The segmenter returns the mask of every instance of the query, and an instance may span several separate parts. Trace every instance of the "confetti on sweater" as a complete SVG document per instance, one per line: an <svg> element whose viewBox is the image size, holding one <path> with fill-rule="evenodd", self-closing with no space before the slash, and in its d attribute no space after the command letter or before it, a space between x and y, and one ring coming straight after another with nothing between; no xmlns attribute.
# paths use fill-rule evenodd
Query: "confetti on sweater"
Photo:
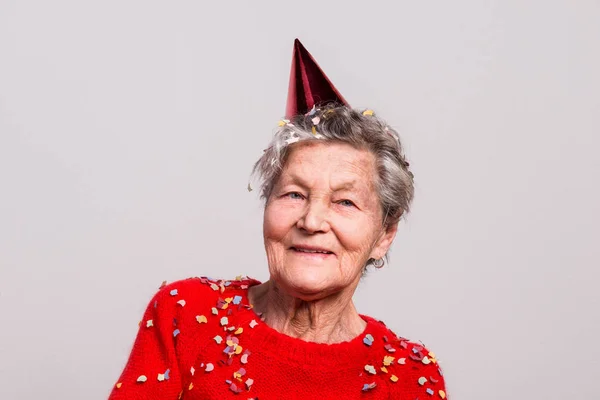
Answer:
<svg viewBox="0 0 600 400"><path fill-rule="evenodd" d="M196 315L196 321L199 323L207 323L207 319L206 316L202 315L198 315L197 317Z"/></svg>
<svg viewBox="0 0 600 400"><path fill-rule="evenodd" d="M376 387L376 383L375 382L368 384L364 384L362 390L363 391L369 391L375 388Z"/></svg>
<svg viewBox="0 0 600 400"><path fill-rule="evenodd" d="M172 296L176 296L178 293L178 289L173 289L170 291L170 295Z"/></svg>
<svg viewBox="0 0 600 400"><path fill-rule="evenodd" d="M375 400L382 397L403 400L447 399L441 370L437 364L436 356L423 345L395 335L379 321L363 316L367 324L364 334L351 341L334 345L336 349L307 351L311 345L279 334L266 324L260 324L261 314L253 309L248 298L248 289L258 283L242 277L234 280L217 280L206 278L193 278L167 286L163 295L150 303L150 311L154 303L161 302L160 312L148 313L153 328L140 336L140 342L134 345L131 360L144 360L143 364L130 362L119 381L114 386L110 400L124 400L136 398L161 398L161 393L173 393L173 398L197 399L206 397L219 398L241 394L239 400L275 398L284 391L292 397L315 398L314 393L321 398L354 398L362 396ZM299 380L287 375L299 365L305 365L306 379ZM176 379L168 379L165 363L183 368L182 374L178 369ZM150 320L146 317L141 322L141 328L147 329ZM251 351L258 355L249 358ZM195 375L196 370L203 376Z"/></svg>
<svg viewBox="0 0 600 400"><path fill-rule="evenodd" d="M148 327L148 328L153 326L153 321L154 320L150 319L146 321L146 327Z"/></svg>
<svg viewBox="0 0 600 400"><path fill-rule="evenodd" d="M137 382L142 383L143 383L147 381L147 377L145 375L141 375L137 378Z"/></svg>
<svg viewBox="0 0 600 400"><path fill-rule="evenodd" d="M182 307L184 307L186 303L186 301L182 299L182 300L177 301L177 305L178 304Z"/></svg>
<svg viewBox="0 0 600 400"><path fill-rule="evenodd" d="M220 321L220 324L223 326L227 325L229 322L227 317L222 317Z"/></svg>

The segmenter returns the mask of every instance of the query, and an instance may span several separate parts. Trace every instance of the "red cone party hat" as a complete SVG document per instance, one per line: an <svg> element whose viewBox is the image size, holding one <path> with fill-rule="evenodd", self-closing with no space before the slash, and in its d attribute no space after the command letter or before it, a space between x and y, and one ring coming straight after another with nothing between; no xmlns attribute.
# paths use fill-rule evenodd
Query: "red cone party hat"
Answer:
<svg viewBox="0 0 600 400"><path fill-rule="evenodd" d="M297 38L294 43L294 47L291 70L286 111L286 118L290 118L299 114L305 114L316 104L326 102L336 102L344 105L348 105L347 101L341 95L318 65L314 59Z"/></svg>

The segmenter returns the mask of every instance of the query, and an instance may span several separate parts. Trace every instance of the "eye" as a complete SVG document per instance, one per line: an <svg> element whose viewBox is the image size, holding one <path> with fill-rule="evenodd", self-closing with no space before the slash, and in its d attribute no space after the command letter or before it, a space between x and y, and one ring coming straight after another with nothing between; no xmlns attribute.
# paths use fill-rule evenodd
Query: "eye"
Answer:
<svg viewBox="0 0 600 400"><path fill-rule="evenodd" d="M296 192L289 192L291 193L287 193L285 196L290 198L291 199L295 199L299 200L304 198L303 197L300 193Z"/></svg>
<svg viewBox="0 0 600 400"><path fill-rule="evenodd" d="M355 205L352 201L345 199L340 201L337 203L346 207L354 207Z"/></svg>

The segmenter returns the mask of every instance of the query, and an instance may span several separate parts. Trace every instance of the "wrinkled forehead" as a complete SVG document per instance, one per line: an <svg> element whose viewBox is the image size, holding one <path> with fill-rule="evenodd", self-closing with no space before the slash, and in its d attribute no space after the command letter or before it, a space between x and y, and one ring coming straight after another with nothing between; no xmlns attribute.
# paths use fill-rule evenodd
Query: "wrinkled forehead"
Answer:
<svg viewBox="0 0 600 400"><path fill-rule="evenodd" d="M290 150L279 179L280 184L298 183L304 185L326 181L335 189L362 190L374 190L376 177L375 159L371 152L365 149L358 149L350 145L341 143L318 143L299 143Z"/></svg>

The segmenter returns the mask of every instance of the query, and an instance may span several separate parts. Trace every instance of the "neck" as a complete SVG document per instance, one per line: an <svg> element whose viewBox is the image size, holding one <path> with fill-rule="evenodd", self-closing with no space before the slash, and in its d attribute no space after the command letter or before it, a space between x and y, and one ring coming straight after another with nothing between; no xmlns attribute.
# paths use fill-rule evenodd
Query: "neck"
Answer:
<svg viewBox="0 0 600 400"><path fill-rule="evenodd" d="M352 293L340 292L321 299L306 301L290 295L277 286L275 282L270 280L260 285L251 287L249 291L250 301L257 313L262 314L264 322L272 328L283 334L312 342L329 344L349 341L362 333L367 323L359 315L352 301Z"/></svg>

